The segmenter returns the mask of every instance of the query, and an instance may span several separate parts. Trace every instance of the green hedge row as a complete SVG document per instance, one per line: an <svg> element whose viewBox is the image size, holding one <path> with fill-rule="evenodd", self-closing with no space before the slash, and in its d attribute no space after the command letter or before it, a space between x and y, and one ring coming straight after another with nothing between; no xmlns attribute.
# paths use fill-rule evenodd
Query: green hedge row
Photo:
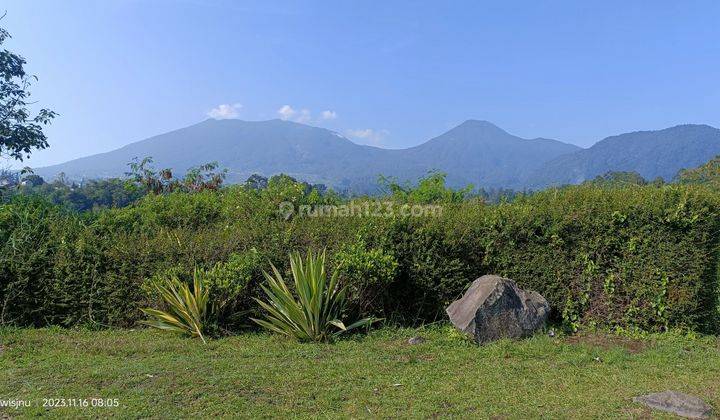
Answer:
<svg viewBox="0 0 720 420"><path fill-rule="evenodd" d="M583 186L546 191L503 204L487 205L474 201L444 205L442 213L424 217L397 215L386 217L284 217L276 212L280 202L289 200L300 204L304 198L293 193L272 195L233 186L218 192L148 196L132 207L77 214L26 196L0 208L0 323L19 325L87 325L129 327L142 318L139 308L153 304L143 286L152 277L169 271L190 273L195 266L215 271L216 282L234 293L234 308L253 310L252 299L270 262L285 270L289 251L327 248L333 267L340 266L342 277L351 286L354 310L409 324L433 321L444 317L444 307L462 294L467 284L482 274L495 273L515 279L521 285L541 292L551 303L554 318L572 329L589 324L607 327L636 327L648 330L682 327L705 332L718 332L720 196L698 187L676 186L605 189Z"/></svg>

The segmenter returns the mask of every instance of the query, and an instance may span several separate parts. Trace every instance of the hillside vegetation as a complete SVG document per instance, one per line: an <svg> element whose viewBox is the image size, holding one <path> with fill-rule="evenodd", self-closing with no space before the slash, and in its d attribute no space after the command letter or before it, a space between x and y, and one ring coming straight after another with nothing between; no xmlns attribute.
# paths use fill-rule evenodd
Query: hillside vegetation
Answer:
<svg viewBox="0 0 720 420"><path fill-rule="evenodd" d="M720 130L707 125L686 124L655 131L640 131L613 136L603 139L589 148L555 158L545 163L528 178L528 185L533 189L554 185L574 184L589 180L608 171L621 172L635 172L648 180L661 180L670 181L682 169L697 167L720 153Z"/></svg>

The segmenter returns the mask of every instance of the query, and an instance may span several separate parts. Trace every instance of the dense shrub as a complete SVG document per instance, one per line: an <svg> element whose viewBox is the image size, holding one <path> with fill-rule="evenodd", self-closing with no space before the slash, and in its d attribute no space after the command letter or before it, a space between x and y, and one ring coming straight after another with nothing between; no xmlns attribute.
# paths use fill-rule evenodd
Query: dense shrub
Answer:
<svg viewBox="0 0 720 420"><path fill-rule="evenodd" d="M561 191L547 191L509 205L500 205L491 215L487 237L489 241L485 258L486 266L544 294L569 327L574 328L580 323L593 323L654 329L682 325L703 330L717 329L718 263L718 197L701 190L671 186L660 188L627 188L610 191L594 188L573 188Z"/></svg>
<svg viewBox="0 0 720 420"><path fill-rule="evenodd" d="M68 214L60 208L31 197L19 197L13 204L0 206L0 322L4 324L35 325L61 324L68 325L86 321L94 316L93 307L103 305L94 298L98 288L94 280L98 269L99 256L92 244L93 238L88 235L87 224L84 218Z"/></svg>
<svg viewBox="0 0 720 420"><path fill-rule="evenodd" d="M132 326L143 317L139 309L152 303L140 287L148 278L169 268L191 273L196 267L216 273L216 290L223 290L239 311L249 307L244 303L257 293L262 271L272 263L287 275L287 254L300 249L328 250L329 269L336 269L354 292L350 299L358 311L387 317L405 323L427 322L444 318L444 306L461 295L468 283L483 274L495 273L515 279L522 286L537 290L550 300L554 317L571 329L590 324L660 330L672 326L707 331L718 331L718 251L720 244L720 195L701 187L670 185L604 189L590 185L550 190L495 205L474 201L444 203L441 215L419 217L396 215L385 217L319 217L296 215L288 218L278 213L278 204L289 199L294 205L323 203L323 198L282 179L263 191L230 186L219 191L146 197L130 207L83 214L70 213L33 198L20 198L0 207L0 320L3 324Z"/></svg>
<svg viewBox="0 0 720 420"><path fill-rule="evenodd" d="M344 246L336 255L337 271L342 284L348 287L348 307L358 316L388 316L387 310L390 286L395 279L398 264L394 257L385 250L377 248L368 249L364 239Z"/></svg>
<svg viewBox="0 0 720 420"><path fill-rule="evenodd" d="M245 324L245 319L240 317L248 313L253 305L252 297L256 295L257 285L254 279L259 279L262 274L262 259L259 252L254 248L244 252L231 254L227 261L217 263L210 269L205 271L205 277L212 301L218 305L217 319L220 327L228 329Z"/></svg>
<svg viewBox="0 0 720 420"><path fill-rule="evenodd" d="M464 227L452 224L453 213L466 210L468 219L479 210L475 205L465 205L459 207L447 206L442 217L429 219L413 218L401 218L394 220L387 229L387 246L391 248L398 262L397 276L390 286L390 309L396 320L413 323L436 320L444 317L444 308L452 301L461 295L466 285L484 272L480 266L477 252L482 250L482 244L475 241L476 235L463 237L458 242L455 231Z"/></svg>

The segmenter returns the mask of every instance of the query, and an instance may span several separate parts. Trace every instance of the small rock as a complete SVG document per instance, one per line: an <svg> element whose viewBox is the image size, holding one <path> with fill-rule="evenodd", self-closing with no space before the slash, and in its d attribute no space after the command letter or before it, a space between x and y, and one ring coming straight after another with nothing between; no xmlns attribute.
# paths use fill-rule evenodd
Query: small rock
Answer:
<svg viewBox="0 0 720 420"><path fill-rule="evenodd" d="M504 338L524 338L532 335L539 330L543 328L550 312L550 307L546 299L537 292L524 290L518 287L514 281L494 275L485 275L475 280L463 296L445 309L453 325L473 338L479 345Z"/></svg>
<svg viewBox="0 0 720 420"><path fill-rule="evenodd" d="M553 329L549 330L548 335L548 336L552 338L553 336L554 338L556 334L554 330Z"/></svg>
<svg viewBox="0 0 720 420"><path fill-rule="evenodd" d="M416 336L411 338L407 341L408 344L413 345L421 344L425 342L426 340L424 337L420 336Z"/></svg>
<svg viewBox="0 0 720 420"><path fill-rule="evenodd" d="M698 419L710 418L712 411L712 407L699 398L675 391L668 390L663 392L645 395L633 398L634 402L642 403L651 408L672 413L682 417L691 418L700 418Z"/></svg>

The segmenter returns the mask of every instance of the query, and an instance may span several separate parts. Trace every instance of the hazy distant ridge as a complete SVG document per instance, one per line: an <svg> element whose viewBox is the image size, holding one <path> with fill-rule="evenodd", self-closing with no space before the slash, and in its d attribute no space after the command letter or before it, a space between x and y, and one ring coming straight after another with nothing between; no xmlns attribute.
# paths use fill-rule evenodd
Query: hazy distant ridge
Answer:
<svg viewBox="0 0 720 420"><path fill-rule="evenodd" d="M221 167L229 169L228 182L243 182L250 174L259 173L267 176L283 172L312 183L325 183L336 188L358 192L374 192L378 174L394 176L401 180L413 181L432 170L446 171L451 186L463 186L471 183L479 187L498 187L522 189L581 182L612 170L636 171L648 179L659 177L669 180L682 168L698 166L720 153L720 130L706 125L683 125L657 131L642 131L609 137L586 149L551 139L521 139L486 121L470 120L418 146L400 150L390 150L356 144L339 134L329 130L281 120L251 122L238 120L207 120L200 123L143 140L113 151L74 160L61 164L37 169L36 173L49 179L63 171L71 180L122 176L127 170L127 163L135 157L153 156L158 168L170 167L180 174L192 166L217 160Z"/></svg>

